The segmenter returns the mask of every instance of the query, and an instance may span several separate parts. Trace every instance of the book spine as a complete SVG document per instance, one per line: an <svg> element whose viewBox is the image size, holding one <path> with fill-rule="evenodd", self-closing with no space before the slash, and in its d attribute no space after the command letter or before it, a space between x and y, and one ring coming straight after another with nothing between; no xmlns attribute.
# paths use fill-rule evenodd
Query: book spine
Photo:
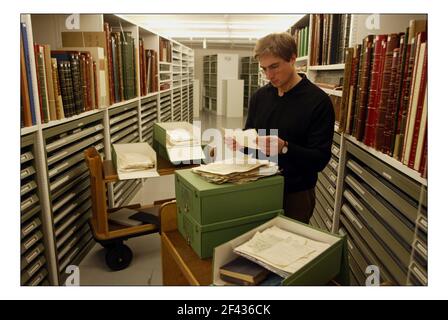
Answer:
<svg viewBox="0 0 448 320"><path fill-rule="evenodd" d="M63 104L64 114L66 117L70 117L72 114L71 105L70 105L68 88L66 78L66 62L62 61L58 61L60 62L57 62L58 66L59 77L60 87L62 99Z"/></svg>
<svg viewBox="0 0 448 320"><path fill-rule="evenodd" d="M41 109L42 123L46 123L49 122L49 114L47 100L48 102L46 88L45 71L43 51L43 47L39 44L35 44L36 69L37 73L38 83L38 88L40 105Z"/></svg>
<svg viewBox="0 0 448 320"><path fill-rule="evenodd" d="M114 99L114 79L112 70L112 56L111 49L112 51L111 44L111 29L108 23L106 21L104 24L104 30L106 38L106 53L108 64L108 72L109 94L109 104L111 105L115 102Z"/></svg>
<svg viewBox="0 0 448 320"><path fill-rule="evenodd" d="M61 92L60 83L58 73L58 68L57 59L55 58L51 58L52 73L53 77L53 82L54 94L56 98L56 108L57 120L62 119L66 116L64 115L63 102Z"/></svg>
<svg viewBox="0 0 448 320"><path fill-rule="evenodd" d="M31 116L33 125L37 124L36 115L36 108L34 99L33 84L34 79L33 81L31 70L30 53L30 49L31 49L28 43L28 35L27 28L25 23L21 23L22 41L24 49L24 53L26 70L27 77L28 89L30 104Z"/></svg>
<svg viewBox="0 0 448 320"><path fill-rule="evenodd" d="M96 61L93 61L93 71L94 77L93 75L94 85L94 94L95 104L98 109L99 107L99 84L97 80L98 78L98 70L97 66Z"/></svg>
<svg viewBox="0 0 448 320"><path fill-rule="evenodd" d="M421 140L421 134L423 131L423 129L421 133L421 124L423 123L422 129L426 124L426 115L424 111L424 104L426 96L425 94L426 90L427 82L427 52L426 43L422 44L420 51L421 50L423 53L423 65L421 73L416 75L421 77L420 85L418 89L417 98L416 97L417 102L415 122L412 134L411 133L412 138L410 156L408 165L410 168L414 168L415 160L417 153L420 157L421 150L418 150L417 146L420 138Z"/></svg>
<svg viewBox="0 0 448 320"><path fill-rule="evenodd" d="M46 82L46 86L48 95L48 104L50 119L51 121L56 120L57 120L56 107L56 101L54 93L53 82L53 76L51 60L50 51L50 47L49 45L43 45L44 57Z"/></svg>
<svg viewBox="0 0 448 320"><path fill-rule="evenodd" d="M357 109L355 129L355 136L358 140L362 141L364 136L366 113L367 109L368 95L369 94L368 87L370 80L370 69L372 61L372 50L373 38L368 36L365 40L364 50L362 59L362 63L360 73L360 83L358 95L359 97L359 103Z"/></svg>
<svg viewBox="0 0 448 320"><path fill-rule="evenodd" d="M375 149L382 151L384 147L384 137L386 122L386 115L388 111L388 105L391 93L390 90L390 85L392 73L392 68L394 49L398 48L398 34L391 34L387 37L386 48L384 53L383 66L382 65L383 70L379 101L378 104L378 112L376 124L375 128L374 145Z"/></svg>
<svg viewBox="0 0 448 320"><path fill-rule="evenodd" d="M423 32L418 34L417 39L415 58L414 59L415 65L412 76L412 81L409 101L408 114L406 128L404 132L404 140L403 145L402 160L403 164L408 165L411 152L411 136L413 132L415 124L415 119L417 110L418 96L418 91L420 87L421 79L421 75L424 57L424 51L421 50L422 46L421 45L423 42L425 47L426 33Z"/></svg>
<svg viewBox="0 0 448 320"><path fill-rule="evenodd" d="M33 125L30 107L30 99L28 89L28 83L26 67L24 48L23 43L23 39L21 39L20 46L20 68L21 90L21 102L22 110L21 114L22 118L22 126L27 127Z"/></svg>
<svg viewBox="0 0 448 320"><path fill-rule="evenodd" d="M353 60L354 48L347 48L345 55L347 58L345 63L343 92L341 104L341 114L339 122L339 131L343 132L345 131L347 115L348 105L349 102L350 88L352 69Z"/></svg>

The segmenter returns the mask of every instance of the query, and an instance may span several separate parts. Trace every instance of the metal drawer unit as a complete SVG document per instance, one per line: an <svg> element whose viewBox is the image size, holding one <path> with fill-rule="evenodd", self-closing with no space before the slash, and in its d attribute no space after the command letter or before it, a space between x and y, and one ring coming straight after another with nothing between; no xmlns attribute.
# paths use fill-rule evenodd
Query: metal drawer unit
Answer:
<svg viewBox="0 0 448 320"><path fill-rule="evenodd" d="M160 122L167 122L172 120L172 111L171 96L171 92L166 92L160 95Z"/></svg>
<svg viewBox="0 0 448 320"><path fill-rule="evenodd" d="M30 134L21 138L21 154L20 158L21 170L20 172L21 182L20 194L21 198L21 230L20 234L21 238L21 286L32 286L43 285L45 280L47 279L48 271L45 254L45 249L43 239L41 216L42 212L38 187L38 180L36 172L35 151L35 134Z"/></svg>
<svg viewBox="0 0 448 320"><path fill-rule="evenodd" d="M153 136L153 125L157 120L157 95L152 97L148 98L142 100L141 111L141 121L140 121L142 129L142 141L147 142L152 146Z"/></svg>
<svg viewBox="0 0 448 320"><path fill-rule="evenodd" d="M189 111L189 122L192 123L193 123L193 86L191 83L189 86L189 101L188 105Z"/></svg>
<svg viewBox="0 0 448 320"><path fill-rule="evenodd" d="M387 255L383 255L384 260L379 261L392 274L396 284L404 285L409 283L427 285L426 271L427 267L427 235L426 202L427 194L426 189L422 189L420 185L398 171L370 155L355 145L348 143L347 148L347 154L346 171L343 204L350 206L360 222L364 222L372 236L383 248ZM389 259L395 261L396 267L392 268L388 264ZM424 202L419 204L420 196ZM372 248L375 254L379 253Z"/></svg>
<svg viewBox="0 0 448 320"><path fill-rule="evenodd" d="M180 88L173 90L173 100L172 104L173 106L173 121L181 121L181 90Z"/></svg>
<svg viewBox="0 0 448 320"><path fill-rule="evenodd" d="M111 144L122 143L139 142L139 130L138 107L138 102L134 102L126 105L115 108L109 111L109 116L110 134Z"/></svg>
<svg viewBox="0 0 448 320"><path fill-rule="evenodd" d="M75 264L83 258L83 253L88 251L89 245L93 243L90 232L85 234L88 218L91 213L91 204L90 181L88 170L84 158L83 151L93 145L104 158L104 129L102 112L55 127L49 128L43 131L48 172L50 203L52 217L57 266L60 276L60 283L62 283L61 277L66 275L65 268L70 264Z"/></svg>
<svg viewBox="0 0 448 320"><path fill-rule="evenodd" d="M188 122L189 113L188 106L188 86L184 86L183 88L182 86L182 121L184 121Z"/></svg>
<svg viewBox="0 0 448 320"><path fill-rule="evenodd" d="M332 230L334 219L337 178L337 174L339 166L340 147L339 143L341 136L335 132L333 137L332 152L332 156L326 167L318 175L318 179L315 190L316 196L316 206L312 216L320 215L320 219L318 218L315 219L318 224L321 220L325 230L330 231Z"/></svg>
<svg viewBox="0 0 448 320"><path fill-rule="evenodd" d="M130 202L138 191L139 191L142 185L142 181L139 179L134 179L132 180L124 180L117 182L113 184L114 196L114 202L113 207L118 207L130 204Z"/></svg>

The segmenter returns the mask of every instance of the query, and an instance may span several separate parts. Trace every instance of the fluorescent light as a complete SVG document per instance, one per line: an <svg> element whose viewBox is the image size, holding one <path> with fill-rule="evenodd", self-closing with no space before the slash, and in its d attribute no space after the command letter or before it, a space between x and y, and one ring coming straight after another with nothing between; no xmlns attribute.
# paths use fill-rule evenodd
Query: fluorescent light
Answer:
<svg viewBox="0 0 448 320"><path fill-rule="evenodd" d="M206 40L204 37L203 42L203 49L206 49L207 45L206 44Z"/></svg>

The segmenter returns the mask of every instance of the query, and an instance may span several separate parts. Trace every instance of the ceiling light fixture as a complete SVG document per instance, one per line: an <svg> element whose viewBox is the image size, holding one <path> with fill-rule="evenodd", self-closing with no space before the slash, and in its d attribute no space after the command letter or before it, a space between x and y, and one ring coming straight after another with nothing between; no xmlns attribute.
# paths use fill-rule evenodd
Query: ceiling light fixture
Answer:
<svg viewBox="0 0 448 320"><path fill-rule="evenodd" d="M204 37L203 42L203 49L206 49L207 47L206 40Z"/></svg>

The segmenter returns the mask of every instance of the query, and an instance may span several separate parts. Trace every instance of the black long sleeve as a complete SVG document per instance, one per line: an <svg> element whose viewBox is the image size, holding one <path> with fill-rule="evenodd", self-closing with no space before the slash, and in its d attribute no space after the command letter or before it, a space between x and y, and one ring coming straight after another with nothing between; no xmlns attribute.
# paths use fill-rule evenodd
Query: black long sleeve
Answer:
<svg viewBox="0 0 448 320"><path fill-rule="evenodd" d="M254 128L258 130L267 129L266 135L272 134L269 129L278 129L278 136L282 139L288 141L288 152L284 155L279 155L279 165L285 177L286 192L292 192L305 190L315 186L317 179L317 173L323 169L330 159L335 116L331 101L325 92L310 82L306 77L302 75L302 79L297 85L280 97L278 96L276 88L269 84L259 89L251 98L245 129Z"/></svg>

